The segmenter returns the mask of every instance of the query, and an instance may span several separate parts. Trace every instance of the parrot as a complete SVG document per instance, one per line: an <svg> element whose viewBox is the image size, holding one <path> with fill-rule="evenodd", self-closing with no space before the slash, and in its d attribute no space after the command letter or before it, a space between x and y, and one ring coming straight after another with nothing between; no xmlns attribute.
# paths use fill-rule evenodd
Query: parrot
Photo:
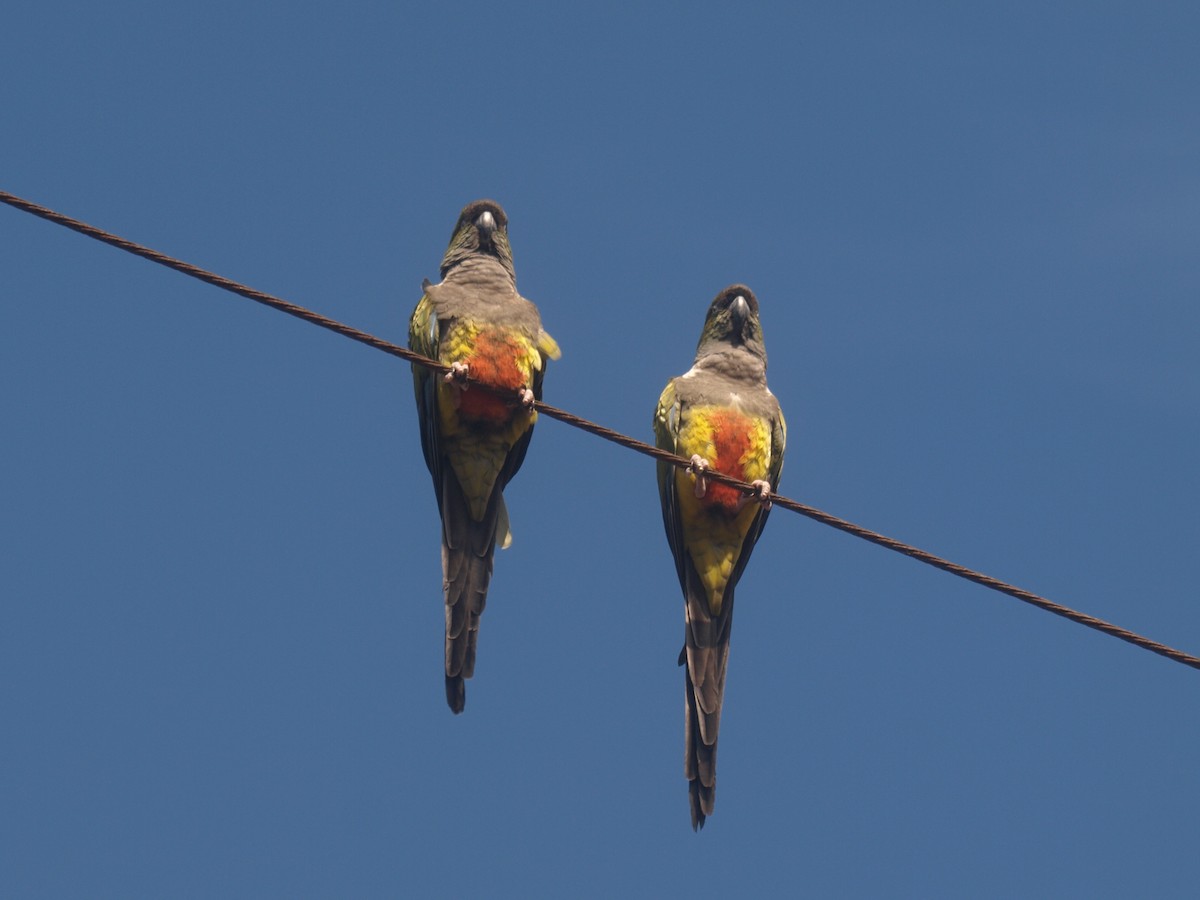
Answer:
<svg viewBox="0 0 1200 900"><path fill-rule="evenodd" d="M685 601L685 642L677 663L685 669L685 773L688 783L692 830L699 831L714 808L717 741L726 676L735 589L768 518L771 492L779 487L787 430L780 405L766 384L766 357L757 298L746 285L734 284L721 291L709 306L692 368L669 381L657 404L654 418L655 446L692 461L687 470L659 460L657 474L663 521ZM705 477L710 469L754 485L753 497Z"/></svg>
<svg viewBox="0 0 1200 900"><path fill-rule="evenodd" d="M561 358L559 346L543 328L537 306L517 293L505 211L492 200L470 202L460 213L440 268L441 283L423 282L423 294L410 319L409 348L451 368L445 375L414 363L412 367L422 450L432 480L440 513L445 614L445 688L447 703L456 715L465 708L465 679L473 676L480 616L484 610L496 545L507 549L512 538L502 491L523 463L537 416L532 403L540 398L547 361ZM499 388L500 394L485 390L484 384Z"/></svg>

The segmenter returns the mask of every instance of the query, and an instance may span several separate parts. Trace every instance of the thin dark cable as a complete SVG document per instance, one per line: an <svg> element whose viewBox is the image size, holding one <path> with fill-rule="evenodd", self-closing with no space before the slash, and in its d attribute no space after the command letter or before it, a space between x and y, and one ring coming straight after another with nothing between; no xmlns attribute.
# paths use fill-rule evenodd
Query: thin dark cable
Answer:
<svg viewBox="0 0 1200 900"><path fill-rule="evenodd" d="M284 300L246 286L77 220L0 190L0 201L105 243L210 284L281 311L395 356L445 372L447 367L403 348Z"/></svg>
<svg viewBox="0 0 1200 900"><path fill-rule="evenodd" d="M0 190L0 201L171 269L302 319L397 357L442 373L449 372L449 367L409 350L276 297L253 289ZM1200 669L1200 659L1105 621L1074 610L1022 589L786 497L771 495L774 504L949 573L1012 597L1195 669ZM537 400L533 407L547 416L663 462L685 469L690 467L690 461ZM737 489L749 496L758 493L753 486L710 469L705 475L711 480ZM469 383L497 393L488 385L468 379Z"/></svg>

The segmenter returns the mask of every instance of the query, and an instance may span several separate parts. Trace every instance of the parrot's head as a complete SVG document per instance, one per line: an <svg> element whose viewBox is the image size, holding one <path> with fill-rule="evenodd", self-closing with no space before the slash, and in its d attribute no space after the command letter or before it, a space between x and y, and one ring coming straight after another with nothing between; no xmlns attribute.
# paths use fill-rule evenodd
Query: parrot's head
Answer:
<svg viewBox="0 0 1200 900"><path fill-rule="evenodd" d="M697 356L729 347L744 348L765 362L766 355L759 315L759 304L754 294L746 285L736 284L726 288L719 293L710 306L700 339Z"/></svg>
<svg viewBox="0 0 1200 900"><path fill-rule="evenodd" d="M512 256L507 234L507 215L498 203L484 199L470 203L461 211L441 266L442 278L457 264L472 256L485 255L494 257L512 274L514 270Z"/></svg>

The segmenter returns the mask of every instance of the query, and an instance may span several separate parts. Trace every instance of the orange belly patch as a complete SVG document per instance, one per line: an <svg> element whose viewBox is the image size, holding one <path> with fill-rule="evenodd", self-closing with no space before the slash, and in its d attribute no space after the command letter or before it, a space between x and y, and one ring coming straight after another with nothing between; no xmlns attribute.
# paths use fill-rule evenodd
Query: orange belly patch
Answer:
<svg viewBox="0 0 1200 900"><path fill-rule="evenodd" d="M501 425L511 421L515 407L515 396L518 390L527 386L527 377L520 363L527 354L527 350L515 336L505 333L486 332L479 334L471 351L464 361L468 364L471 378L504 391L505 397L476 386L462 392L458 399L458 412L463 419L479 423Z"/></svg>
<svg viewBox="0 0 1200 900"><path fill-rule="evenodd" d="M714 453L709 462L716 471L743 480L752 480L745 464L751 448L751 431L754 425L748 418L733 410L723 409L712 412L710 422ZM731 513L736 513L740 507L743 495L736 489L719 483L709 483L704 501L707 506L718 506Z"/></svg>

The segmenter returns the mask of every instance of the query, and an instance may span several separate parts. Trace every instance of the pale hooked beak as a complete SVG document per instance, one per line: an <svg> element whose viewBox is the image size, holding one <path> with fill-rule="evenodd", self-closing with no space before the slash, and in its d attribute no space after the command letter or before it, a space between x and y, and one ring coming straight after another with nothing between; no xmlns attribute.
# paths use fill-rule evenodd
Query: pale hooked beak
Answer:
<svg viewBox="0 0 1200 900"><path fill-rule="evenodd" d="M749 318L750 312L749 304L743 296L738 295L730 305L730 310L736 332L740 334Z"/></svg>
<svg viewBox="0 0 1200 900"><path fill-rule="evenodd" d="M496 223L492 213L486 210L479 215L476 221L477 227L486 235L490 235L496 228Z"/></svg>

